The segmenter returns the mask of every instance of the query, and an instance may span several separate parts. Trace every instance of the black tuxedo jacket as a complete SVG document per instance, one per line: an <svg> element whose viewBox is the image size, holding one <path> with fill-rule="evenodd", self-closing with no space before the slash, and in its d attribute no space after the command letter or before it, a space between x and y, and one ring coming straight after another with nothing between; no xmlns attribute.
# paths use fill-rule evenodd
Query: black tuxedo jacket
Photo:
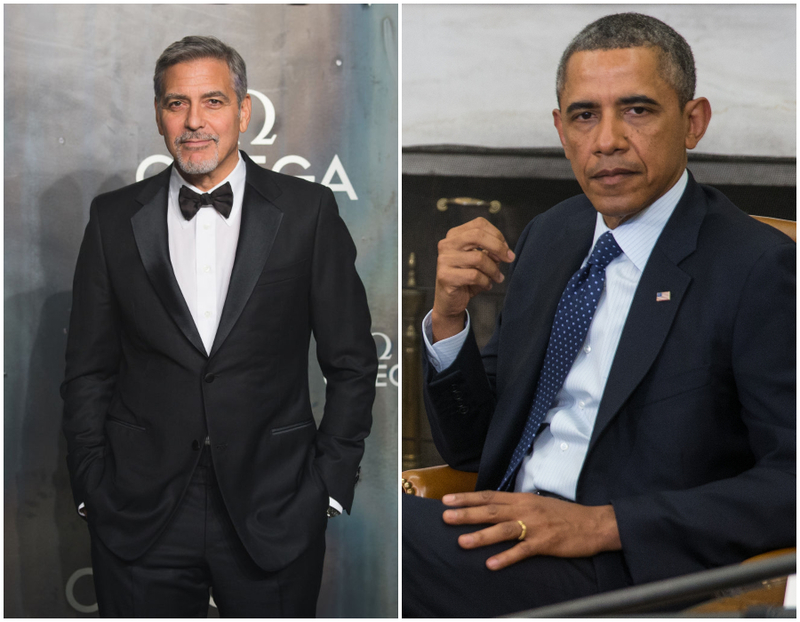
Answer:
<svg viewBox="0 0 800 622"><path fill-rule="evenodd" d="M598 577L628 572L636 584L736 562L765 550L795 545L795 245L788 237L742 213L716 190L697 184L691 175L685 192L653 250L640 281L612 365L577 486L577 503L589 505L614 504L624 555L597 555ZM440 373L427 369L426 399L434 438L442 456L454 467L479 471L477 490L497 488L524 428L549 338L550 328L563 288L590 250L597 214L585 195L566 200L530 222L520 239L503 309L494 334L481 356L471 335L453 365ZM670 301L656 301L656 292L670 291Z"/></svg>
<svg viewBox="0 0 800 622"><path fill-rule="evenodd" d="M350 511L358 466L370 427L377 361L365 291L354 267L356 251L329 188L259 168L245 154L246 183L239 240L227 295L212 350L207 355L173 272L168 252L167 203L170 168L147 180L95 198L76 267L66 361L64 429L68 442L68 463L76 503L85 502L89 521L105 544L122 559L131 560L145 552L166 525L186 489L207 435L221 493L236 530L251 556L264 570L277 570L292 561L325 526L329 494ZM317 430L310 405L307 368L311 333L316 339L316 354L327 383L324 416Z"/></svg>

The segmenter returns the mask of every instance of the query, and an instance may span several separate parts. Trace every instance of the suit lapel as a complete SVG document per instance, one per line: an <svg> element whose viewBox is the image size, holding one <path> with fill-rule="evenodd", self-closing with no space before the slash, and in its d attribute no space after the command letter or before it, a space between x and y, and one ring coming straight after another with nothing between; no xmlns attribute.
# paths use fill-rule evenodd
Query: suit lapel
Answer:
<svg viewBox="0 0 800 622"><path fill-rule="evenodd" d="M514 368L509 374L501 401L497 405L487 438L492 440L484 449L482 468L492 464L492 472L486 472L479 481L480 486L496 487L503 476L510 456L509 449L516 447L525 425L532 404L550 336L550 330L538 330L544 326L551 327L565 285L578 269L590 251L596 220L596 212L587 201L587 207L568 220L560 230L560 234L554 235L535 261L539 268L544 264L549 269L520 270L510 283L520 295L506 296L507 305L514 304L513 316L523 319L530 338L512 337L512 345L502 359L513 361ZM512 312L509 307L504 313Z"/></svg>
<svg viewBox="0 0 800 622"><path fill-rule="evenodd" d="M647 263L634 296L609 375L598 412L589 447L590 452L599 437L647 373L661 350L692 278L679 267L680 263L695 250L700 227L706 210L702 191L690 175L687 188L657 242ZM670 301L656 301L656 293L670 291Z"/></svg>
<svg viewBox="0 0 800 622"><path fill-rule="evenodd" d="M205 356L206 352L188 307L175 277L169 256L167 220L168 189L172 166L152 178L137 199L143 206L131 219L134 237L144 268L153 287L168 313L190 342Z"/></svg>
<svg viewBox="0 0 800 622"><path fill-rule="evenodd" d="M246 165L246 180L239 239L227 294L214 342L209 356L213 356L230 333L250 297L270 253L284 213L272 202L281 194L281 190L269 177L264 170L254 163L242 152Z"/></svg>
<svg viewBox="0 0 800 622"><path fill-rule="evenodd" d="M551 331L540 331L537 327L546 326L551 327L565 285L578 269L590 250L596 219L596 212L591 208L571 219L561 230L561 234L553 237L543 256L547 258L548 272L537 271L542 276L535 282L525 286L520 315L526 318L526 323L530 328L531 339L519 339L516 343L525 350L516 354L513 358L517 365L516 371L511 377L509 386L531 387L528 409L532 403L536 383L531 383L531 378L538 379L543 362Z"/></svg>

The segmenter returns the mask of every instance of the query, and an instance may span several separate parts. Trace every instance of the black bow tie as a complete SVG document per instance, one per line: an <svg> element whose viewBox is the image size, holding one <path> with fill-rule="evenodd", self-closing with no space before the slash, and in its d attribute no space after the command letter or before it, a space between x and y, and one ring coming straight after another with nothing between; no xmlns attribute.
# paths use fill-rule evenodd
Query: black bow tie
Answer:
<svg viewBox="0 0 800 622"><path fill-rule="evenodd" d="M204 206L213 206L223 217L228 218L231 212L233 203L233 194L229 181L211 193L198 194L184 185L180 188L179 195L179 203L181 212L186 220L191 220L196 214L199 209Z"/></svg>

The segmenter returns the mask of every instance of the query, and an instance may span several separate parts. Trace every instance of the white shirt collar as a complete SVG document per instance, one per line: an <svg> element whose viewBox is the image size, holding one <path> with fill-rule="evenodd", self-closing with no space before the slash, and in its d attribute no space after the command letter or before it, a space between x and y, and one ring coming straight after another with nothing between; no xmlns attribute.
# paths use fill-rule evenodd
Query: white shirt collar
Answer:
<svg viewBox="0 0 800 622"><path fill-rule="evenodd" d="M173 165L170 178L169 193L170 200L168 209L175 211L179 221L184 229L194 221L187 221L180 212L178 197L181 186L185 186L200 194L212 192L227 182L230 182L234 198L230 215L227 219L217 213L218 217L230 227L241 209L246 175L246 166L244 160L237 150L237 164L228 176L210 190L205 191L198 188L183 178L176 163Z"/></svg>
<svg viewBox="0 0 800 622"><path fill-rule="evenodd" d="M642 272L663 229L676 207L686 188L688 181L688 173L685 168L683 173L677 182L663 195L652 204L630 219L612 230L608 228L601 214L597 212L597 217L592 248L600 236L607 231L612 231L615 239L625 255Z"/></svg>

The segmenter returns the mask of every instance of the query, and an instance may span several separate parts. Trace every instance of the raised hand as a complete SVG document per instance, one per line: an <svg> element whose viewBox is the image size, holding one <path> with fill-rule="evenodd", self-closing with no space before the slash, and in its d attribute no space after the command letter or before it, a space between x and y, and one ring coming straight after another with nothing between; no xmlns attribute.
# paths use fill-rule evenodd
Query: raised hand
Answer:
<svg viewBox="0 0 800 622"><path fill-rule="evenodd" d="M469 300L478 293L491 289L493 282L501 283L505 277L499 270L500 263L509 263L514 260L514 255L501 232L484 218L480 217L448 231L446 238L439 242L435 296L432 314L432 329L434 342L450 337L463 330L466 316L465 311Z"/></svg>

